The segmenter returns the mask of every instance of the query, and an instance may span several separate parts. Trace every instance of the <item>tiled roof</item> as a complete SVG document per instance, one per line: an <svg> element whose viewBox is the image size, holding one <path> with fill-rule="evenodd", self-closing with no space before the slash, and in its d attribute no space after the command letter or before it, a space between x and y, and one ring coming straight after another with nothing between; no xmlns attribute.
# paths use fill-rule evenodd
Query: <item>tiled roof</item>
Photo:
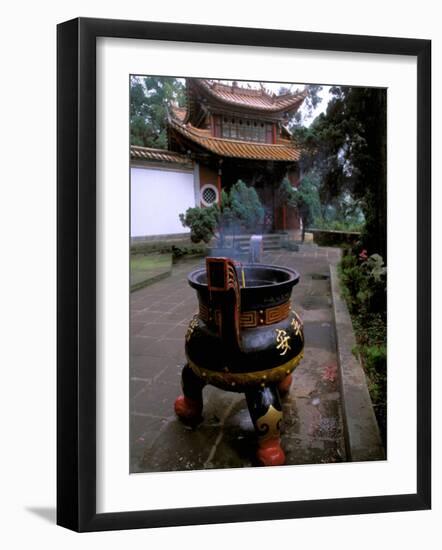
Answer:
<svg viewBox="0 0 442 550"><path fill-rule="evenodd" d="M217 100L232 106L242 106L258 110L269 112L291 111L297 109L301 105L307 94L307 91L289 93L281 95L271 94L263 88L259 89L245 88L241 87L236 84L231 86L214 81L203 79L193 79L194 83L205 91L208 95Z"/></svg>
<svg viewBox="0 0 442 550"><path fill-rule="evenodd" d="M186 164L191 165L192 161L185 155L171 151L166 150L162 149L150 148L138 146L131 145L130 149L131 159L134 160L144 160L160 162L167 163L173 163Z"/></svg>
<svg viewBox="0 0 442 550"><path fill-rule="evenodd" d="M286 161L291 162L298 161L300 157L300 150L287 140L285 144L273 144L218 138L211 136L210 131L196 128L190 125L182 125L178 121L170 120L170 126L188 139L215 154L223 157L240 158L260 160Z"/></svg>

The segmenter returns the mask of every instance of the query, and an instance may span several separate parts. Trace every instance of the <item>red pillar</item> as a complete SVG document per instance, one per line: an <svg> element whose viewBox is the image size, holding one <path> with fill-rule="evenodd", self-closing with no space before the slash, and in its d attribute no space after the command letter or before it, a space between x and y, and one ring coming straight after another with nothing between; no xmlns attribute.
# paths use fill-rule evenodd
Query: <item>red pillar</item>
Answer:
<svg viewBox="0 0 442 550"><path fill-rule="evenodd" d="M221 169L219 169L218 172L217 179L218 197L218 204L221 205Z"/></svg>

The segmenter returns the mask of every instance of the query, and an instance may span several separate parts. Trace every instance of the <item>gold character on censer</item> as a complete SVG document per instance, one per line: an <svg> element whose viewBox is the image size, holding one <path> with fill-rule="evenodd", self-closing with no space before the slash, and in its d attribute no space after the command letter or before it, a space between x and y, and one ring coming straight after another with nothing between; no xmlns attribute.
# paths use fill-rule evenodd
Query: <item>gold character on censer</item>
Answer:
<svg viewBox="0 0 442 550"><path fill-rule="evenodd" d="M278 344L275 349L282 350L280 354L281 355L285 355L291 348L289 344L290 337L284 329L276 329L276 340Z"/></svg>

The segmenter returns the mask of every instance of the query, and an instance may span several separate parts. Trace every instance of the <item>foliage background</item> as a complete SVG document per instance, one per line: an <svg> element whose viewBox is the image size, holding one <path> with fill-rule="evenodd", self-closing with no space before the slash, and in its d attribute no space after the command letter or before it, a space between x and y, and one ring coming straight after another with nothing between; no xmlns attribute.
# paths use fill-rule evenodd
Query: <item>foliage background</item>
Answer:
<svg viewBox="0 0 442 550"><path fill-rule="evenodd" d="M177 79L170 77L138 76L132 75L130 79L130 136L131 144L141 146L167 149L167 135L166 131L168 112L172 105L185 106L185 92L183 83Z"/></svg>
<svg viewBox="0 0 442 550"><path fill-rule="evenodd" d="M319 115L309 127L292 125L295 138L304 151L301 161L304 171L312 172L320 178L317 189L322 207L322 220L353 225L362 222L362 246L368 250L369 254L378 253L385 259L387 250L386 236L387 222L386 180L387 168L386 162L387 126L387 93L385 89L333 86L330 91L331 97L326 112ZM327 220L327 211L335 214Z"/></svg>

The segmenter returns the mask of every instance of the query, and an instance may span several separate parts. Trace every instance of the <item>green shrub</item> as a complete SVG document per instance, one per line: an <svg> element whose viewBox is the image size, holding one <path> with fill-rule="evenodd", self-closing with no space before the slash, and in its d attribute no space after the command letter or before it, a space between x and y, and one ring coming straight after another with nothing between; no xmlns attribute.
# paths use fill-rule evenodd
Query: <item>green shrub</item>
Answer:
<svg viewBox="0 0 442 550"><path fill-rule="evenodd" d="M364 226L363 222L335 220L325 220L321 217L317 217L314 221L314 228L317 229L328 230L333 231L356 232L360 232Z"/></svg>
<svg viewBox="0 0 442 550"><path fill-rule="evenodd" d="M359 244L360 238L360 233L349 232L345 231L324 229L311 228L306 230L313 233L314 242L320 246L329 247L338 247L344 250L350 248L351 250L354 246Z"/></svg>
<svg viewBox="0 0 442 550"><path fill-rule="evenodd" d="M200 244L193 244L191 245L173 245L172 250L173 258L176 259L186 256L207 256L207 246Z"/></svg>
<svg viewBox="0 0 442 550"><path fill-rule="evenodd" d="M353 325L358 337L358 342L360 346L381 345L385 343L387 334L386 327L386 317L385 312L380 312L376 313L372 312L362 312L358 315L353 315Z"/></svg>
<svg viewBox="0 0 442 550"><path fill-rule="evenodd" d="M375 253L363 261L352 254L347 254L342 259L340 266L340 272L341 280L344 286L344 294L347 301L352 312L358 311L362 309L365 313L374 312L385 312L386 306L386 269L382 257Z"/></svg>
<svg viewBox="0 0 442 550"><path fill-rule="evenodd" d="M386 384L387 362L387 352L385 343L380 345L359 346L358 350L361 357L368 381L369 390L372 401L375 406L386 405Z"/></svg>
<svg viewBox="0 0 442 550"><path fill-rule="evenodd" d="M221 203L221 221L228 230L229 225L234 226L234 230L238 227L247 231L255 231L262 226L265 212L255 188L246 185L242 180L238 180L231 188L229 192L223 191Z"/></svg>
<svg viewBox="0 0 442 550"><path fill-rule="evenodd" d="M180 214L179 217L181 222L184 227L189 227L191 231L190 238L193 243L198 243L202 241L206 243L210 242L218 225L220 212L218 205L213 205L209 207L198 207L188 208L185 214Z"/></svg>
<svg viewBox="0 0 442 550"><path fill-rule="evenodd" d="M184 227L189 227L191 231L191 240L195 243L203 242L208 243L217 232L219 241L223 242L225 234L234 234L237 230L252 231L260 230L264 219L264 209L255 189L246 185L243 181L239 180L231 187L229 192L223 190L221 196L221 206L215 205L208 207L196 207L190 208L183 214L178 215Z"/></svg>
<svg viewBox="0 0 442 550"><path fill-rule="evenodd" d="M131 254L143 254L147 255L156 253L163 254L172 254L174 259L176 259L187 256L203 256L207 255L207 246L204 244L194 244L183 241L153 241L151 242L143 242L132 245L131 250Z"/></svg>
<svg viewBox="0 0 442 550"><path fill-rule="evenodd" d="M387 355L386 338L387 334L386 321L386 269L382 257L376 253L368 257L365 250L357 256L349 253L343 256L339 269L343 294L347 301L352 318L353 325L356 335L357 345L353 352L360 356L367 378L370 395L372 400L384 443L386 444Z"/></svg>

